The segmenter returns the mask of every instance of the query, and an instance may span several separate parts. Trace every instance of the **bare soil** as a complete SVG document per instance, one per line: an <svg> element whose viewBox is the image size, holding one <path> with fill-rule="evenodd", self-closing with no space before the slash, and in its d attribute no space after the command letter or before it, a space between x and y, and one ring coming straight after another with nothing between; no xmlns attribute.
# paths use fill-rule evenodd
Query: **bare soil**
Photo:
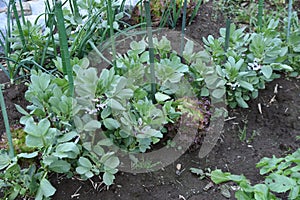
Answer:
<svg viewBox="0 0 300 200"><path fill-rule="evenodd" d="M199 159L198 155L198 151L186 152L179 160L167 167L155 172L140 174L132 174L119 172L116 177L115 184L108 189L100 185L101 181L97 176L90 181L81 181L77 179L68 179L57 174L52 174L50 179L52 184L58 189L53 199L76 199L87 200L91 199L112 200L174 200L178 199L201 200L218 200L227 199L221 194L219 185L215 185L207 191L204 191L205 186L210 183L209 179L201 180L188 170L192 167L204 169L207 168L213 169L218 168L236 174L243 174L251 180L251 183L259 183L263 180L255 166L255 165L262 157L283 156L294 151L300 147L300 141L296 140L296 136L300 136L300 80L295 78L282 77L267 84L266 89L261 91L257 99L250 101L249 105L249 109L233 109L229 110L229 120L225 122L225 126L217 145L213 149L208 156L203 159ZM195 19L195 23L187 28L187 35L200 42L202 37L206 37L210 34L217 36L219 28L225 23L220 16L212 17L215 11L212 8L212 3L204 4L200 9L200 15ZM18 123L20 115L15 109L14 104L18 104L25 108L27 104L24 98L24 92L27 88L22 84L14 85L4 90L4 95L11 124ZM245 141L241 141L239 135L244 126L247 133ZM180 175L176 174L176 164L182 164L182 172ZM0 134L4 133L3 119L0 115ZM0 82L5 82L8 80L0 72ZM261 104L262 110L261 114L258 108L258 104ZM274 93L275 86L278 90L278 93ZM230 199L234 199L233 194Z"/></svg>

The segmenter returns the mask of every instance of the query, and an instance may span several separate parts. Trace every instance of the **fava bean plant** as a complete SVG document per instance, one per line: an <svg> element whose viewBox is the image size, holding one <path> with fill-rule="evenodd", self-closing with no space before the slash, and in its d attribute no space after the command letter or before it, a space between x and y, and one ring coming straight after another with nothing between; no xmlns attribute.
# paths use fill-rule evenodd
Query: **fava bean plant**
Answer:
<svg viewBox="0 0 300 200"><path fill-rule="evenodd" d="M193 43L189 40L184 49L183 56L187 62L183 62L176 52L172 50L171 43L165 36L160 39L153 38L156 58L155 63L156 90L154 102L151 98L150 82L144 80L149 74L149 55L147 39L130 42L130 48L125 54L117 56L116 65L102 71L98 77L97 69L89 66L89 60L85 58L81 59L75 58L70 61L74 75L75 97L70 96L67 76L59 76L36 70L31 70L31 76L25 96L30 104L26 109L16 106L19 112L23 114L20 123L24 126L25 146L30 149L26 152L17 152L14 157L9 157L7 150L1 150L0 168L1 188L5 188L4 193L6 198L13 199L19 197L35 197L35 199L42 199L51 197L56 190L47 178L53 172L67 175L67 177L80 176L83 180L98 175L106 186L113 184L120 161L113 146L131 152L145 152L151 150L152 146L160 141L169 132L165 125L177 123L182 115L191 116L200 129L204 119L205 110L201 110L197 98L186 93L186 88L179 85L187 77L197 82L206 80L205 76L196 80L192 76L196 70L209 74L212 69L203 62L207 55L203 52L193 53ZM225 93L225 87L214 88L216 99ZM55 61L57 69L62 70L61 62ZM23 163L30 163L24 167Z"/></svg>
<svg viewBox="0 0 300 200"><path fill-rule="evenodd" d="M227 102L230 107L234 108L238 106L245 108L248 107L247 101L258 96L258 91L265 88L265 84L280 76L280 73L285 72L290 73L295 70L297 70L296 60L294 56L297 52L297 42L288 46L286 40L278 30L279 20L271 19L267 25L263 26L261 32L248 32L243 28L238 28L232 23L230 27L229 46L227 50L224 49L225 43L225 29L221 27L220 32L221 37L216 39L212 36L208 36L208 38L203 38L204 43L208 52L210 52L216 66L216 71L219 76L223 77L223 85L226 86ZM298 33L296 31L290 39L296 38Z"/></svg>
<svg viewBox="0 0 300 200"><path fill-rule="evenodd" d="M225 184L229 182L233 182L239 188L235 192L235 198L239 200L279 200L280 198L276 197L276 194L287 194L286 198L290 200L298 200L300 195L300 180L299 176L300 166L299 162L300 156L300 148L293 153L284 157L280 157L278 158L274 156L271 158L266 157L261 159L255 166L260 169L260 173L264 178L264 182L252 185L248 179L243 175L235 175L228 172L223 172L219 169L206 173L199 169L195 168L191 168L191 171L199 175L203 178L207 176L216 184ZM228 191L225 193L230 194L230 192Z"/></svg>

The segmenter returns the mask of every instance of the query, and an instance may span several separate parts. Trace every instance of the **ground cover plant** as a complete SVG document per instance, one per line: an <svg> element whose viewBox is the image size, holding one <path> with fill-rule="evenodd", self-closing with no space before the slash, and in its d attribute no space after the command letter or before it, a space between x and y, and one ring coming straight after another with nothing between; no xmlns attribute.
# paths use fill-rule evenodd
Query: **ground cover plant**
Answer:
<svg viewBox="0 0 300 200"><path fill-rule="evenodd" d="M264 183L257 184L252 186L249 180L245 176L241 175L234 175L228 172L223 172L220 170L215 170L210 173L204 173L202 169L191 168L191 171L203 177L208 175L214 183L219 184L227 182L232 181L238 185L238 189L235 193L235 198L239 200L240 199L278 199L274 193L288 193L288 199L299 199L299 157L300 159L299 148L296 152L283 158L277 158L274 156L271 158L264 158L257 163L256 167L260 168L260 174L266 176L264 182ZM229 190L223 193L230 194Z"/></svg>
<svg viewBox="0 0 300 200"><path fill-rule="evenodd" d="M50 179L53 172L85 180L90 180L95 188L110 186L118 179L118 169L122 163L116 148L132 153L147 153L168 134L170 126L174 126L185 118L192 122L195 133L199 132L209 125L214 116L210 116L214 106L204 104L201 98L216 103L227 93L226 103L233 108L239 107L247 108L250 100L258 98L261 91L272 81L284 73L297 77L299 46L298 42L299 32L298 18L296 12L282 21L274 18L262 23L261 27L250 31L232 24L220 30L220 36L217 40L212 36L203 39L207 51L193 51L194 43L190 40L185 39L185 46L176 52L172 48L172 42L165 37L153 37L145 30L145 36L131 42L128 50L120 55L115 48L118 43L114 36L126 32L117 28L121 13L112 1L103 1L104 8L97 1L92 3L101 10L93 10L89 2L81 2L71 1L71 11L61 9L61 4L57 1L51 11L53 23L56 21L57 31L50 24L50 31L56 31L53 45L57 45L54 52L46 52L47 59L31 57L29 63L35 66L27 65L22 56L27 56L28 50L18 53L19 49L10 50L4 45L6 52L4 56L8 68L2 67L13 81L24 72L30 77L26 84L28 88L24 96L29 104L26 108L16 105L17 110L24 116L20 119L21 127L10 130L4 107L4 99L0 98L3 115L5 120L7 137L1 142L1 157L0 161L1 177L0 185L4 196L13 199L20 197L33 197L37 199L49 198L55 194L56 189ZM257 166L267 170L268 175L265 183L252 186L244 176L236 176L216 170L207 175L217 184L226 181L236 181L240 187L235 196L259 199L275 198L271 192L285 192L291 189L289 199L297 199L298 180L293 180L297 177L298 151L289 156L270 159L264 158ZM107 64L107 69L102 69L98 77L98 69L92 67L85 55L92 48ZM106 57L95 47L111 35L109 44L112 56ZM144 162L131 156L133 168L153 168L158 164ZM162 144L174 149L182 146L169 140ZM278 178L288 180L289 185L284 184L284 189L277 189L283 185ZM283 30L287 24L292 24L288 32L278 32L277 29ZM22 44L22 36L17 35L13 37L21 40L10 44ZM183 171L180 165L176 165L178 177ZM93 20L104 15L100 25ZM47 38L40 40L51 43L51 32ZM100 184L93 183L93 177L99 177ZM50 60L46 67L38 63ZM145 10L149 24L150 10ZM18 65L10 70L9 66L12 62ZM79 14L77 6L86 11ZM22 30L15 28L16 33L21 34ZM35 41L28 40L32 45L36 45ZM77 24L81 24L81 29L76 29ZM273 161L277 164L268 168ZM212 60L216 64L210 66ZM38 55L38 50L32 54ZM6 39L6 45L10 42ZM197 138L195 134L191 138Z"/></svg>

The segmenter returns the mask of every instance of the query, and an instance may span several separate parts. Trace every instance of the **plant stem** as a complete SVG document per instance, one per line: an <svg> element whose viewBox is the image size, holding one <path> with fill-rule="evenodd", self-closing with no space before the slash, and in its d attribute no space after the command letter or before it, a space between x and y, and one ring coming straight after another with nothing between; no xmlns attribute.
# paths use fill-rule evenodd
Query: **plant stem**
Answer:
<svg viewBox="0 0 300 200"><path fill-rule="evenodd" d="M73 5L74 13L73 14L75 18L75 20L77 23L79 19L80 21L80 15L77 2L79 0L72 0L72 2L70 2L70 5Z"/></svg>
<svg viewBox="0 0 300 200"><path fill-rule="evenodd" d="M224 51L227 52L228 46L229 48L230 36L230 32L231 20L228 18L227 17L226 24L226 31L225 40L225 44Z"/></svg>
<svg viewBox="0 0 300 200"><path fill-rule="evenodd" d="M18 14L18 12L16 6L16 2L13 2L12 7L14 14L14 16L16 20L18 30L21 41L24 49L26 49L26 45L25 38L24 36L22 27L20 21ZM21 13L21 14L24 18L24 13L22 12ZM23 9L22 10L23 12Z"/></svg>
<svg viewBox="0 0 300 200"><path fill-rule="evenodd" d="M22 0L19 0L20 8L22 20L23 24L27 23L26 22L24 14L24 8L23 10Z"/></svg>
<svg viewBox="0 0 300 200"><path fill-rule="evenodd" d="M150 6L150 2L146 0L144 2L146 14L147 27L147 31L149 46L149 55L150 67L151 85L151 91L152 101L156 100L155 99L156 88L155 79L154 59L154 49L152 31L151 19Z"/></svg>
<svg viewBox="0 0 300 200"><path fill-rule="evenodd" d="M188 24L190 25L197 14L199 10L202 3L202 0L198 0L197 4L196 5L194 10L193 11Z"/></svg>
<svg viewBox="0 0 300 200"><path fill-rule="evenodd" d="M11 39L11 14L10 9L11 11L11 6L14 2L14 0L10 0L8 5L7 8L7 20L6 25L7 25L5 41L5 46L4 53L6 58L8 58L10 53L11 53L11 44L9 40L10 37ZM13 71L11 67L11 63L7 61L7 68L9 72L9 74L10 82L12 83L14 82L14 78L12 74L13 74Z"/></svg>
<svg viewBox="0 0 300 200"><path fill-rule="evenodd" d="M74 92L74 88L73 73L72 67L70 61L70 56L68 46L68 42L66 30L64 23L64 18L62 10L62 5L60 0L56 1L55 2L55 13L57 21L57 25L59 37L60 45L61 57L62 61L63 69L64 74L67 75L69 84L69 92L70 96L73 96Z"/></svg>
<svg viewBox="0 0 300 200"><path fill-rule="evenodd" d="M291 0L289 0L288 9L288 20L287 35L287 42L289 39L290 33L291 23L292 11L292 7L293 1Z"/></svg>
<svg viewBox="0 0 300 200"><path fill-rule="evenodd" d="M5 103L2 91L2 86L0 83L0 101L2 112L3 117L6 131L7 138L8 140L9 154L10 158L13 158L14 156L14 148L12 140L12 136L10 130L9 122L6 109Z"/></svg>
<svg viewBox="0 0 300 200"><path fill-rule="evenodd" d="M258 16L257 16L259 31L261 31L262 27L262 18L263 14L264 0L259 0L258 11Z"/></svg>
<svg viewBox="0 0 300 200"><path fill-rule="evenodd" d="M184 0L183 16L182 22L181 37L180 53L180 57L181 56L183 55L184 45L185 27L186 29L186 20L187 4L187 0Z"/></svg>
<svg viewBox="0 0 300 200"><path fill-rule="evenodd" d="M113 66L116 66L116 50L115 41L114 32L113 23L114 19L113 19L114 17L114 13L112 9L112 4L111 0L107 0L107 9L109 25L110 35L111 44L113 57Z"/></svg>

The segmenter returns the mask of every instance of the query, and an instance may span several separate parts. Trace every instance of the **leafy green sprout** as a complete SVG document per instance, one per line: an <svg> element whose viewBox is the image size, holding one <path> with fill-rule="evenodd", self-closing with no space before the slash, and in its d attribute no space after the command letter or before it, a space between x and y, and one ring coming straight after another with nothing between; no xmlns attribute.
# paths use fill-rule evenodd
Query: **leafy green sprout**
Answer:
<svg viewBox="0 0 300 200"><path fill-rule="evenodd" d="M274 156L271 158L266 157L261 159L255 166L260 169L260 173L264 178L264 182L253 185L251 183L244 175L235 175L228 172L223 172L219 169L214 170L206 174L203 170L196 168L190 168L191 172L196 174L202 178L209 178L216 184L221 184L229 182L234 182L238 186L238 190L235 193L235 198L239 200L249 199L260 200L277 200L276 194L286 194L288 199L295 200L299 199L300 190L299 189L299 167L300 149L297 149L295 152L287 156L278 158Z"/></svg>

